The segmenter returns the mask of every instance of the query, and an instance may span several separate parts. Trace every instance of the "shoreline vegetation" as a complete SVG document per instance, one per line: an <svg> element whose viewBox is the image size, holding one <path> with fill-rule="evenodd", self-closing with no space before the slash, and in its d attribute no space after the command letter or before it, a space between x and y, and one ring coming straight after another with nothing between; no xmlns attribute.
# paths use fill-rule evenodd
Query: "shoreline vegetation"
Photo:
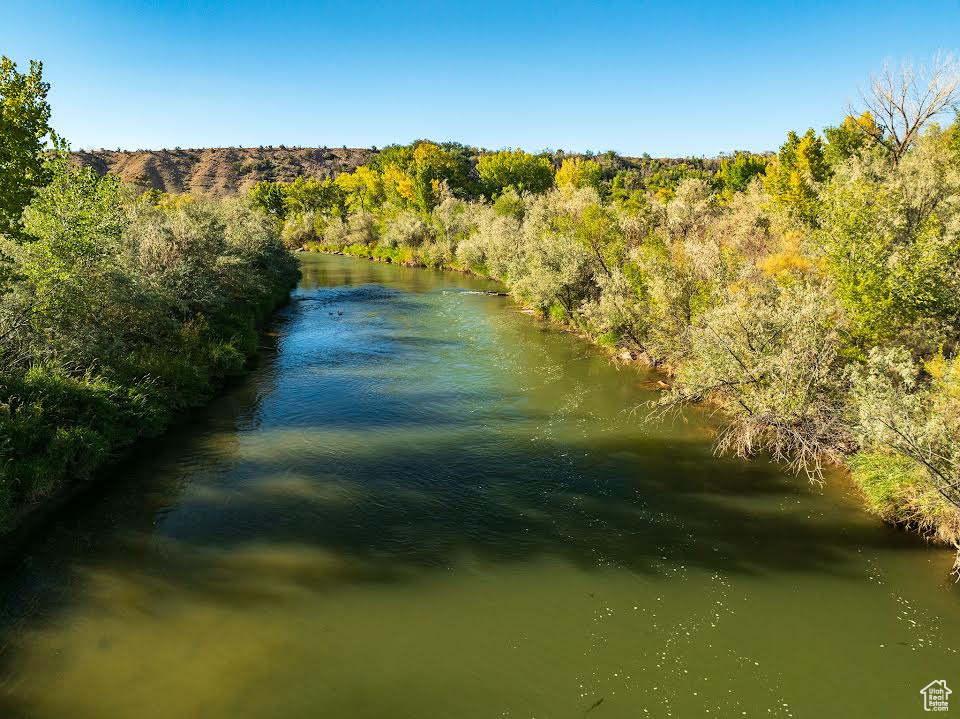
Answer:
<svg viewBox="0 0 960 719"><path fill-rule="evenodd" d="M861 452L837 462L829 461L830 467L845 472L859 492L867 510L889 524L919 534L926 540L956 548L960 537L960 510L928 486L915 463L904 458L892 456L887 452ZM341 247L320 243L309 243L297 251L350 257L414 268L447 270L502 281L491 275L481 275L468 268L456 265L428 265L409 256L376 251L376 246L358 244ZM589 341L608 352L614 361L635 364L662 372L667 379L674 380L675 376L671 368L653 362L648 356L604 342L575 324L557 320L527 305L521 305L521 311ZM674 413L660 411L664 405L671 410L678 409L669 399L653 404L647 420L660 420ZM817 472L808 474L810 480L817 483L825 481L826 469L822 460ZM674 386L659 379L651 388L668 393ZM716 406L709 397L703 397L695 403L707 407ZM960 553L954 569L960 580ZM497 293L520 300L513 292ZM738 455L746 459L765 450L759 449L751 455Z"/></svg>
<svg viewBox="0 0 960 719"><path fill-rule="evenodd" d="M386 148L369 164L325 181L301 177L291 183L259 182L248 197L280 222L287 247L468 272L503 282L516 300L539 316L585 335L615 354L640 360L669 374L670 382L650 416L667 417L686 404L705 403L719 410L725 421L717 449L746 458L764 452L815 482L822 481L826 465L846 468L873 514L931 540L960 550L960 123L952 112L958 101L958 66L943 58L928 70L887 69L874 80L861 108L822 132L791 133L775 154L738 153L724 158L715 174L687 166L652 178L611 153L595 156L534 155L519 150L484 152L453 143L419 142Z"/></svg>
<svg viewBox="0 0 960 719"><path fill-rule="evenodd" d="M159 433L179 411L202 403L256 351L258 324L285 299L299 272L293 250L308 249L398 263L464 271L501 281L521 305L619 355L648 363L671 378L650 416L667 417L689 403L709 404L725 418L717 449L743 457L766 453L813 481L821 481L825 465L846 467L874 514L960 550L960 122L953 114L960 99L960 74L952 58L940 58L928 69L884 69L864 94L863 105L823 132L791 133L776 153L735 152L717 163L636 161L616 155L486 150L425 140L382 148L366 163L332 177L259 182L243 197L222 200L131 189L114 176L77 166L52 129L40 62L21 72L5 57L0 68L5 168L0 189L0 533L24 507L84 478L139 437Z"/></svg>
<svg viewBox="0 0 960 719"><path fill-rule="evenodd" d="M0 68L2 186L0 190L0 536L9 533L29 514L53 505L140 438L159 434L183 411L207 402L230 377L241 375L259 346L259 329L277 307L285 302L300 273L296 259L283 245L276 222L243 199L216 201L188 196L139 195L113 175L101 176L70 161L68 150L47 125L50 112L39 62L23 74L5 57Z"/></svg>
<svg viewBox="0 0 960 719"><path fill-rule="evenodd" d="M115 179L72 167L64 156L53 161L50 184L40 192L26 212L25 230L34 237L28 243L3 245L14 279L4 296L0 380L0 537L17 528L27 515L88 483L94 473L143 438L160 435L184 411L206 404L232 378L246 374L259 349L261 331L276 309L286 304L299 275L296 258L282 245L275 224L242 200L214 201L182 196L152 200L133 195Z"/></svg>

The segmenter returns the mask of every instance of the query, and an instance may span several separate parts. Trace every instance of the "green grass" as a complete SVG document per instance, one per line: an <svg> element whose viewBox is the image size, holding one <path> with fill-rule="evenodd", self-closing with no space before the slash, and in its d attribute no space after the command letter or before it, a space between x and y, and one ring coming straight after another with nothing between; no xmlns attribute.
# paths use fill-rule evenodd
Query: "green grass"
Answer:
<svg viewBox="0 0 960 719"><path fill-rule="evenodd" d="M871 452L859 452L848 459L848 464L853 480L863 493L869 509L887 522L915 531L929 538L955 545L960 541L960 511L939 494L928 478L924 469L913 460L902 455Z"/></svg>

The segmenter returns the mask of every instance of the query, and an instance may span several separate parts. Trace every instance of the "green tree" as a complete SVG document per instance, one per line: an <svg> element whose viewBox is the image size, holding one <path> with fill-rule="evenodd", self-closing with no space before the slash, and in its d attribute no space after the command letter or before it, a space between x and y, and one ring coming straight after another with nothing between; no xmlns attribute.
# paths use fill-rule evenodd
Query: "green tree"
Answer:
<svg viewBox="0 0 960 719"><path fill-rule="evenodd" d="M955 201L960 191L960 168L952 156L945 133L930 130L895 164L888 157L865 157L858 163L844 165L825 188L822 199L820 242L828 261L827 267L843 303L854 320L854 342L863 349L892 340L919 322L937 326L942 341L955 339L960 320L960 208Z"/></svg>
<svg viewBox="0 0 960 719"><path fill-rule="evenodd" d="M287 215L287 206L286 202L287 188L287 183L266 181L260 181L249 191L248 196L253 205L268 214L276 217L281 220L285 219Z"/></svg>
<svg viewBox="0 0 960 719"><path fill-rule="evenodd" d="M49 125L50 109L47 99L49 84L42 80L42 63L31 60L29 73L20 73L12 59L4 56L0 59L0 235L4 234L17 238L22 238L21 214L39 187L46 183L47 177L44 166L44 154L47 138L55 142L56 138Z"/></svg>
<svg viewBox="0 0 960 719"><path fill-rule="evenodd" d="M446 186L455 196L466 196L472 194L474 188L470 176L470 162L463 147L449 142L443 146L421 139L409 147L395 146L386 149L376 161L375 167L381 170L384 183L384 190L391 201L402 206L411 207L426 215L439 203L442 185Z"/></svg>
<svg viewBox="0 0 960 719"><path fill-rule="evenodd" d="M379 172L362 164L351 173L341 173L335 180L336 186L341 192L348 207L354 211L365 211L374 209L383 204L385 197L383 178Z"/></svg>
<svg viewBox="0 0 960 719"><path fill-rule="evenodd" d="M625 248L623 235L615 211L597 204L591 204L584 208L576 219L574 230L574 237L592 252L605 275L609 276L623 263Z"/></svg>
<svg viewBox="0 0 960 719"><path fill-rule="evenodd" d="M496 197L509 187L519 192L542 193L554 184L554 170L549 158L542 156L535 156L518 149L498 152L481 156L478 161L477 170L488 197Z"/></svg>
<svg viewBox="0 0 960 719"><path fill-rule="evenodd" d="M413 182L413 187L418 209L425 213L431 211L438 201L441 184L445 184L452 190L461 190L465 187L469 171L465 156L454 154L431 142L420 142L415 145L411 164L408 171Z"/></svg>
<svg viewBox="0 0 960 719"><path fill-rule="evenodd" d="M394 144L384 147L370 163L371 167L379 172L384 173L388 167L392 166L404 169L409 165L412 160L413 148L410 146Z"/></svg>
<svg viewBox="0 0 960 719"><path fill-rule="evenodd" d="M818 207L818 186L829 177L829 168L824 157L823 142L811 128L802 137L791 131L786 142L782 145L777 155L767 168L763 187L776 204L798 219L811 224L815 224Z"/></svg>
<svg viewBox="0 0 960 719"><path fill-rule="evenodd" d="M636 170L620 170L613 177L609 186L609 198L620 209L630 214L638 214L647 210L650 205L645 188L644 180L640 172Z"/></svg>
<svg viewBox="0 0 960 719"><path fill-rule="evenodd" d="M18 299L27 307L36 342L44 345L53 356L65 355L74 360L93 361L111 356L125 329L123 322L112 320L137 306L134 296L124 299L121 238L129 220L123 205L129 198L114 175L99 176L93 169L74 167L65 153L61 153L49 163L50 182L39 190L24 214L24 229L34 240L6 248L15 263Z"/></svg>
<svg viewBox="0 0 960 719"><path fill-rule="evenodd" d="M284 187L284 207L287 215L298 215L309 212L318 212L325 215L341 215L344 211L345 200L343 188L332 179L307 178L300 176Z"/></svg>
<svg viewBox="0 0 960 719"><path fill-rule="evenodd" d="M721 162L720 167L715 176L715 184L718 185L725 198L729 199L734 193L745 191L753 179L764 174L769 161L768 157L747 152L737 152L732 159L724 158Z"/></svg>
<svg viewBox="0 0 960 719"><path fill-rule="evenodd" d="M868 111L856 118L849 114L840 125L835 127L831 126L824 129L824 135L827 141L824 151L824 158L829 166L833 168L875 142L874 138L881 134L871 114Z"/></svg>
<svg viewBox="0 0 960 719"><path fill-rule="evenodd" d="M953 154L955 160L960 166L960 109L958 109L953 123L946 129L947 140L947 144Z"/></svg>

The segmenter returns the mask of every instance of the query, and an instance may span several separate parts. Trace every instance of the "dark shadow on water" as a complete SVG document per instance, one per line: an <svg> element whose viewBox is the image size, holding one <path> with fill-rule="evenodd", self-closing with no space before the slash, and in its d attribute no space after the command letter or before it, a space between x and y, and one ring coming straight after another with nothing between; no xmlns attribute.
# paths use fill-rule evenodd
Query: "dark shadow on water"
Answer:
<svg viewBox="0 0 960 719"><path fill-rule="evenodd" d="M273 461L246 460L229 468L230 477L222 483L205 477L203 493L183 490L209 469L215 479L222 468L195 465L192 472L155 486L138 476L92 506L85 520L65 526L22 566L20 580L7 588L6 602L17 602L10 592L69 594L82 591L83 574L93 568L118 575L144 590L139 596L191 595L233 606L277 600L292 587L325 592L346 584L411 581L454 566L466 555L495 564L530 562L542 558L562 559L586 571L617 569L656 578L679 564L727 574L862 572L862 566L850 557L859 549L924 548L869 525L844 526L828 519L813 521L794 505L814 490L763 465L717 460L701 442L614 441L591 441L589 447L540 443L533 447L500 443L475 447L438 443L386 457L343 457L322 468L308 455ZM329 473L335 478L291 487L257 479L280 471L293 477ZM22 613L8 603L7 616Z"/></svg>
<svg viewBox="0 0 960 719"><path fill-rule="evenodd" d="M483 394L437 388L395 396L379 393L376 410L351 411L362 395L354 391L352 370L442 352L451 342L414 334L402 337L374 324L359 347L340 348L351 362L324 365L324 355L311 344L307 368L333 377L316 392L323 415L286 418L283 397L299 393L300 370L283 352L264 363L252 379L112 471L117 479L82 501L0 583L0 717L17 716L17 706L6 707L3 679L15 667L17 634L56 620L76 602L112 601L84 592L93 572L118 577L138 590L124 595L148 614L154 602L174 596L236 607L282 601L292 591L328 592L363 584L415 582L456 567L464 558L500 566L560 559L586 572L621 571L657 582L676 566L744 576L823 574L860 579L864 569L857 550L926 552L924 544L867 522L848 523L803 479L785 475L767 464L717 459L705 439L655 436L643 432L591 433L587 439L562 442L523 430L548 420L527 409L510 414L510 396L487 418ZM321 431L339 426L381 441L370 448L271 445L269 432ZM395 307L403 298L365 285L332 294L343 304L351 297ZM216 443L236 443L264 422L256 447L236 456ZM292 327L312 312L329 312L321 302L301 301L287 310ZM444 430L405 442L407 428L434 427ZM567 413L566 426L586 418ZM432 290L437 280L428 276L423 288ZM368 349L387 344L389 353ZM403 311L417 312L415 299Z"/></svg>
<svg viewBox="0 0 960 719"><path fill-rule="evenodd" d="M544 557L562 558L586 570L615 567L642 574L658 574L668 562L728 573L799 572L846 573L851 567L850 554L860 547L890 546L887 533L865 524L857 528L808 519L806 511L794 511L795 501L812 491L799 480L756 467L715 460L700 444L675 444L670 450L633 443L628 447L592 442L587 458L558 463L557 456L577 449L546 444L523 453L438 444L428 450L410 447L402 456L341 458L322 470L335 474L338 493L332 499L320 492L315 497L298 490L286 494L267 483L261 487L254 483L229 496L229 512L221 512L218 496L188 499L189 526L176 524L170 537L188 546L223 549L254 541L280 545L315 546L368 568L381 566L386 577L453 565L460 554L474 555L490 562L522 562ZM309 457L284 460L282 471L302 477L318 470ZM627 469L596 460L612 453L631 452L644 458ZM277 468L249 462L242 469L247 476L268 475Z"/></svg>
<svg viewBox="0 0 960 719"><path fill-rule="evenodd" d="M229 436L251 425L277 374L269 362L256 382L237 389L156 444L150 456L127 462L113 470L119 479L83 502L0 584L0 611L9 630L31 615L48 618L83 594L83 576L92 569L107 571L150 590L142 596L170 593L201 596L230 605L271 600L292 586L323 592L356 583L411 581L455 565L465 555L496 564L562 559L586 571L617 569L653 578L678 565L730 574L862 572L862 565L851 557L859 548L925 551L923 544L867 524L846 525L835 518L809 519L814 488L765 464L717 459L703 440L596 436L577 444L503 434L510 424L499 417L499 431L397 446L383 454L327 448L321 459L307 451L226 461L206 444L214 431ZM381 416L367 417L361 428L401 427L411 421L402 407L391 413L387 402ZM404 406L465 406L444 393L403 398ZM466 424L451 413L421 415L418 423L453 428ZM272 561L272 555L294 553L296 561ZM272 482L277 475L304 481ZM345 412L330 413L346 425Z"/></svg>

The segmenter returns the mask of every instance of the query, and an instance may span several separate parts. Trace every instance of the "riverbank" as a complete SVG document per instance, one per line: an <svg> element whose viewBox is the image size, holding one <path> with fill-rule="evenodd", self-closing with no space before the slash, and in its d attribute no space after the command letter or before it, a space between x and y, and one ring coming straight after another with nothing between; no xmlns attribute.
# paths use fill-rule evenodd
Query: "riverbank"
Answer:
<svg viewBox="0 0 960 719"><path fill-rule="evenodd" d="M876 453L851 453L832 465L849 476L861 497L864 508L890 525L918 534L930 542L959 549L954 571L960 578L960 510L945 500L924 478L921 470L909 460ZM307 251L346 256L413 267L429 267L412 248L382 247L374 243L357 243L341 246L312 241L304 246ZM675 375L678 368L652 362L647 355L619 347L607 337L599 337L584 331L566 318L537 312L528 307L526 311L594 343L609 353L618 362L638 363L662 371L668 377ZM436 268L481 276L498 282L503 280L490 274L484 275L458 263L442 263ZM660 382L656 389L669 390L669 384ZM523 306L523 299L511 291L513 298Z"/></svg>
<svg viewBox="0 0 960 719"><path fill-rule="evenodd" d="M31 500L0 513L0 567L17 556L20 550L79 497L98 487L107 478L111 467L129 458L146 443L163 436L168 429L193 411L206 405L229 387L240 381L255 368L264 349L263 340L271 336L270 326L277 311L289 304L289 292L296 284L296 277L291 277L289 286L277 288L269 306L265 306L262 314L252 318L245 336L235 338L238 346L243 348L243 362L214 372L208 367L202 389L188 396L165 402L157 397L153 397L152 420L149 424L136 424L142 415L129 413L125 417L122 406L111 408L118 416L115 422L128 426L127 431L104 436L95 453L76 455L52 470L61 472L64 478L35 488ZM96 417L86 417L88 431L93 431L97 424ZM41 461L48 458L51 447Z"/></svg>
<svg viewBox="0 0 960 719"><path fill-rule="evenodd" d="M471 275L304 252L301 281L277 328L279 348L219 398L125 461L112 481L67 509L69 519L30 546L29 560L6 569L0 582L0 646L4 646L0 715L36 719L118 716L212 719L310 716L319 705L332 715L363 719L395 717L577 716L604 699L589 717L684 716L828 716L849 701L849 679L824 660L827 642L842 636L845 657L862 675L853 712L910 714L937 668L956 664L960 588L945 580L952 557L865 514L845 481L822 488L796 481L763 459L751 463L713 455L709 413L690 408L685 421L641 427L628 410L653 398L641 367L616 367L589 343L524 316L493 282Z"/></svg>
<svg viewBox="0 0 960 719"><path fill-rule="evenodd" d="M276 221L241 201L215 202L188 196L135 196L116 179L74 167L64 155L51 160L49 184L40 189L23 216L27 242L4 242L5 268L0 309L0 531L9 531L44 512L44 506L90 480L93 474L143 437L158 436L185 411L207 402L227 381L244 373L258 348L261 329L277 307L285 302L299 275L299 263L281 241Z"/></svg>

